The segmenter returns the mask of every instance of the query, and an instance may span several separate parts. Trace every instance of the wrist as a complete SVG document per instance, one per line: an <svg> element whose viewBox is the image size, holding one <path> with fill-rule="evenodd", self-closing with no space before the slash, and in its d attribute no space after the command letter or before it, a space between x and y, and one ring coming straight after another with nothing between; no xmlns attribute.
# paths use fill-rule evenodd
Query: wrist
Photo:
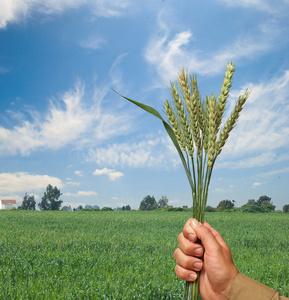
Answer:
<svg viewBox="0 0 289 300"><path fill-rule="evenodd" d="M218 300L227 300L233 283L236 277L239 273L239 270L234 266L231 271L230 278L228 281L227 287L226 288L223 292L221 296L223 296Z"/></svg>

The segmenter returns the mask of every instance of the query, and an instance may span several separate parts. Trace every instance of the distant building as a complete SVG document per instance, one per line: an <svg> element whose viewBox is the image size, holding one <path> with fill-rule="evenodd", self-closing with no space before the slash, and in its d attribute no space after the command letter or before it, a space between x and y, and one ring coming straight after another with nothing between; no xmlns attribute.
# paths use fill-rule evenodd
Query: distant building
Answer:
<svg viewBox="0 0 289 300"><path fill-rule="evenodd" d="M7 209L16 208L17 203L16 200L0 200L0 209Z"/></svg>

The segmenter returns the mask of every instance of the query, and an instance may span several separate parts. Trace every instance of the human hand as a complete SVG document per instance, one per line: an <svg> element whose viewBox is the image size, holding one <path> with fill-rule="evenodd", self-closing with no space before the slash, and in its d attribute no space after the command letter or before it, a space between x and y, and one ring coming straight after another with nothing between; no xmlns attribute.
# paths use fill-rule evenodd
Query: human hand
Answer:
<svg viewBox="0 0 289 300"><path fill-rule="evenodd" d="M177 264L175 268L176 275L181 279L188 281L194 281L196 278L196 271L200 271L199 284L199 293L203 300L211 300L216 299L220 300L227 299L233 280L239 272L234 264L231 253L229 248L219 233L206 222L203 225L195 219L189 219L186 223L182 232L178 238L179 248L175 250L174 255ZM201 240L201 245L197 243L197 239Z"/></svg>

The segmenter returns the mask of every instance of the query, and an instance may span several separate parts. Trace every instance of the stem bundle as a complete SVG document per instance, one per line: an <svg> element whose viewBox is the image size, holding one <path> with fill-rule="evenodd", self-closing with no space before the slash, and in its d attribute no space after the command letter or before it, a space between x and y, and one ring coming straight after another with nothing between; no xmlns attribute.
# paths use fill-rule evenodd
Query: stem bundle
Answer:
<svg viewBox="0 0 289 300"><path fill-rule="evenodd" d="M244 94L239 97L231 114L228 119L221 128L223 118L227 103L235 69L232 62L227 64L227 68L221 89L220 95L215 95L207 96L202 102L195 76L189 78L183 68L177 77L177 83L171 83L171 101L166 100L164 106L165 112L167 116L169 124L165 121L157 111L151 107L122 96L126 99L160 119L176 148L186 173L191 188L193 204L193 217L203 224L208 195L208 191L212 173L213 167L217 157L221 152L228 138L231 131L235 126L242 110L249 95L249 91L247 89ZM184 300L197 300L198 294L198 279L194 282L187 282L185 286Z"/></svg>

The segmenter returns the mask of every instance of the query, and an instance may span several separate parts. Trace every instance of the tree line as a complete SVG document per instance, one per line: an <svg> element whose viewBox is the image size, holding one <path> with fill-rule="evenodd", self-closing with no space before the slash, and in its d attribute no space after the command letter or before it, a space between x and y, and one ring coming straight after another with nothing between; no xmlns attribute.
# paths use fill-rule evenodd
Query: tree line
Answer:
<svg viewBox="0 0 289 300"><path fill-rule="evenodd" d="M60 198L62 194L58 188L56 186L54 187L53 188L51 184L49 184L46 189L42 198L41 199L40 203L38 203L38 207L39 209L44 211L49 210L60 210L60 209L63 202ZM21 206L18 207L18 209L25 210L36 210L36 205L35 196L33 195L29 195L26 193L23 199ZM109 207L104 207L100 209L97 205L93 207L88 205L86 207L82 207L82 205L77 206L79 207L72 209L75 210L83 210L106 211L113 211L113 209ZM130 211L131 209L130 205L126 205L118 208L115 210ZM61 210L69 210L69 206L64 206Z"/></svg>
<svg viewBox="0 0 289 300"><path fill-rule="evenodd" d="M168 199L166 196L162 196L158 201L158 202L156 201L154 196L147 195L140 203L139 210L149 210L147 211L153 210L159 208L163 208L168 207Z"/></svg>
<svg viewBox="0 0 289 300"><path fill-rule="evenodd" d="M237 209L243 212L267 212L274 211L276 207L273 203L270 197L263 195L264 196L260 196L258 200L250 199L247 201L248 202ZM218 206L216 208L209 206L206 207L206 211L212 212L217 211L233 210L236 209L235 204L235 200L230 200L226 199L219 202ZM283 212L289 212L289 204L287 204L283 206Z"/></svg>
<svg viewBox="0 0 289 300"><path fill-rule="evenodd" d="M38 206L40 210L60 210L63 201L59 199L62 194L56 186L54 188L50 183L46 189L42 198ZM270 197L264 195L260 196L258 200L249 199L245 205L244 205L237 209L244 212L267 212L274 211L276 207L273 203ZM166 196L162 196L157 202L154 196L146 195L140 203L139 210L145 211L149 211L157 209L171 208L168 204L168 199ZM211 206L206 206L206 211L211 212L219 211L232 210L236 209L235 204L236 204L235 200L230 200L226 199L220 201L216 208ZM18 209L27 210L36 210L36 203L34 195L29 195L26 193L23 199L22 204ZM283 205L283 212L289 212L289 204ZM118 209L127 211L131 210L131 207L128 205ZM187 205L182 208L174 208L174 210L183 210L187 209ZM104 207L101 211L113 210L112 208ZM83 209L82 207L78 209Z"/></svg>
<svg viewBox="0 0 289 300"><path fill-rule="evenodd" d="M239 210L243 212L267 212L274 211L276 207L273 203L270 197L264 195L260 196L258 200L249 199L246 204L237 209L235 205L237 201L233 200L221 200L217 206L218 207L207 206L205 211L212 212L231 210ZM153 210L163 208L168 208L166 209L172 208L168 204L168 199L166 196L162 196L157 202L154 196L146 195L140 203L139 210ZM283 212L289 212L289 204L283 205ZM187 206L183 206L185 207L174 208L171 210L188 210Z"/></svg>
<svg viewBox="0 0 289 300"><path fill-rule="evenodd" d="M54 187L53 188L51 184L49 184L46 189L42 198L41 199L40 203L38 203L38 206L40 210L60 210L61 205L63 201L59 199L62 194L58 188L56 186ZM36 208L36 203L34 195L29 195L26 193L23 199L22 204L19 208L23 210L35 210Z"/></svg>

